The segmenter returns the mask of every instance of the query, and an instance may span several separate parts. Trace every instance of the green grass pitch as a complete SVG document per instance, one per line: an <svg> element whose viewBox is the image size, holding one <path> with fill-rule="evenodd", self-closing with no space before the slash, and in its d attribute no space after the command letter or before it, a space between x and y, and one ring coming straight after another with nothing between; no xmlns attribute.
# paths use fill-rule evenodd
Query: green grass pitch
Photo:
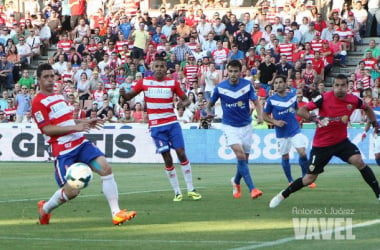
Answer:
<svg viewBox="0 0 380 250"><path fill-rule="evenodd" d="M201 201L192 201L186 198L180 203L172 202L173 195L162 164L113 164L120 195L119 199L121 208L137 210L137 218L120 226L113 226L108 205L101 191L100 179L96 176L88 188L84 189L80 196L54 211L49 225L42 226L37 224L37 202L41 199L48 199L57 188L54 180L52 163L10 163L2 162L0 168L0 249L148 249L240 249L340 249L380 249L380 204L355 168L347 165L329 165L316 182L317 189L305 188L292 196L275 209L269 209L268 204L271 198L288 184L279 165L268 165L250 164L251 173L258 188L264 190L264 195L255 200L250 199L246 186L242 181L243 194L241 199L232 199L230 180L236 167L232 165L211 165L193 164L193 174L194 184L203 197ZM331 240L296 240L293 225L293 219L334 218L352 219L354 239L335 240L334 233ZM179 167L177 167L181 188L186 187ZM324 212L316 215L301 215L299 211ZM294 178L299 174L299 166L292 166ZM372 166L376 175L380 180L380 167ZM332 214L331 211L347 211L343 214Z"/></svg>

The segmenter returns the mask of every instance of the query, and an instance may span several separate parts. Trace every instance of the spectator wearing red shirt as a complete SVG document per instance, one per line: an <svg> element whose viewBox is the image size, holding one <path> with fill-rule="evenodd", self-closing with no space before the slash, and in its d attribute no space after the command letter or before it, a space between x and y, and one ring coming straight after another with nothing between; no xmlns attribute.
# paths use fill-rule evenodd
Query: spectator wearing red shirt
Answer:
<svg viewBox="0 0 380 250"><path fill-rule="evenodd" d="M314 57L315 58L311 59L313 68L316 72L318 77L317 82L318 83L322 81L324 81L324 77L325 65L324 61L321 57L320 51L315 51Z"/></svg>
<svg viewBox="0 0 380 250"><path fill-rule="evenodd" d="M320 52L321 56L325 63L325 80L326 78L326 77L331 70L334 60L334 51L329 47L329 43L326 39L323 43L323 46L319 52Z"/></svg>
<svg viewBox="0 0 380 250"><path fill-rule="evenodd" d="M319 14L319 12L316 16L316 20L314 22L315 24L314 29L320 32L323 32L321 31L327 27L327 26L326 22L322 19L322 14Z"/></svg>
<svg viewBox="0 0 380 250"><path fill-rule="evenodd" d="M86 18L86 0L69 0L69 5L71 8L71 14L70 23L71 29L74 29L78 24L80 19L82 18Z"/></svg>

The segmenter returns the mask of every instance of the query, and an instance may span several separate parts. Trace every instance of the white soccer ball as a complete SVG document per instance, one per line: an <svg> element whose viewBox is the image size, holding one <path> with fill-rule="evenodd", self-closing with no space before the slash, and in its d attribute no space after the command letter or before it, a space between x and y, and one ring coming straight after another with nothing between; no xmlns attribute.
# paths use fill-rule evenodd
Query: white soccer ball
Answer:
<svg viewBox="0 0 380 250"><path fill-rule="evenodd" d="M93 178L93 174L91 169L87 164L83 163L73 163L67 170L66 175L66 179L69 186L75 189L82 189L88 186L91 181Z"/></svg>

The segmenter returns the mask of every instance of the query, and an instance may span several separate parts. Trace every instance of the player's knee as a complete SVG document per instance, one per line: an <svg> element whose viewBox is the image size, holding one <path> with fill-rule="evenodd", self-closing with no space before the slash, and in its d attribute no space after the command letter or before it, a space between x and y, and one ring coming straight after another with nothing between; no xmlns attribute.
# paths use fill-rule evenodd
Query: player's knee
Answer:
<svg viewBox="0 0 380 250"><path fill-rule="evenodd" d="M317 179L317 175L313 174L307 174L303 177L302 181L305 186L310 184L312 183Z"/></svg>
<svg viewBox="0 0 380 250"><path fill-rule="evenodd" d="M75 198L79 195L80 191L79 189L74 189L67 185L65 185L65 188L64 186L63 190L68 199L71 200Z"/></svg>
<svg viewBox="0 0 380 250"><path fill-rule="evenodd" d="M156 152L157 150L157 154L158 153L162 154L169 151L170 149L171 148L167 145L163 145L163 146L157 148Z"/></svg>

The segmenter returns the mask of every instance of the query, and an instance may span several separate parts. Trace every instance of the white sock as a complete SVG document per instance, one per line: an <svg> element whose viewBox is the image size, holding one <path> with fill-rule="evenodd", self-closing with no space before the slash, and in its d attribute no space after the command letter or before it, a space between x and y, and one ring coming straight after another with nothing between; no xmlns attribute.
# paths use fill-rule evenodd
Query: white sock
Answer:
<svg viewBox="0 0 380 250"><path fill-rule="evenodd" d="M45 213L49 214L53 210L64 203L69 200L65 193L64 194L63 188L59 188L48 201L43 205L43 209Z"/></svg>
<svg viewBox="0 0 380 250"><path fill-rule="evenodd" d="M114 178L114 174L111 174L107 176L101 176L102 184L102 190L108 202L113 216L118 212L120 211L119 205L118 202L118 191L117 184Z"/></svg>
<svg viewBox="0 0 380 250"><path fill-rule="evenodd" d="M192 176L192 172L190 162L188 160L185 162L179 164L181 164L181 168L185 182L186 182L188 192L189 191L193 191L194 189Z"/></svg>
<svg viewBox="0 0 380 250"><path fill-rule="evenodd" d="M175 169L173 165L172 167L166 168L165 167L165 171L169 180L170 183L176 195L177 194L181 194L181 191L179 186L178 177Z"/></svg>

